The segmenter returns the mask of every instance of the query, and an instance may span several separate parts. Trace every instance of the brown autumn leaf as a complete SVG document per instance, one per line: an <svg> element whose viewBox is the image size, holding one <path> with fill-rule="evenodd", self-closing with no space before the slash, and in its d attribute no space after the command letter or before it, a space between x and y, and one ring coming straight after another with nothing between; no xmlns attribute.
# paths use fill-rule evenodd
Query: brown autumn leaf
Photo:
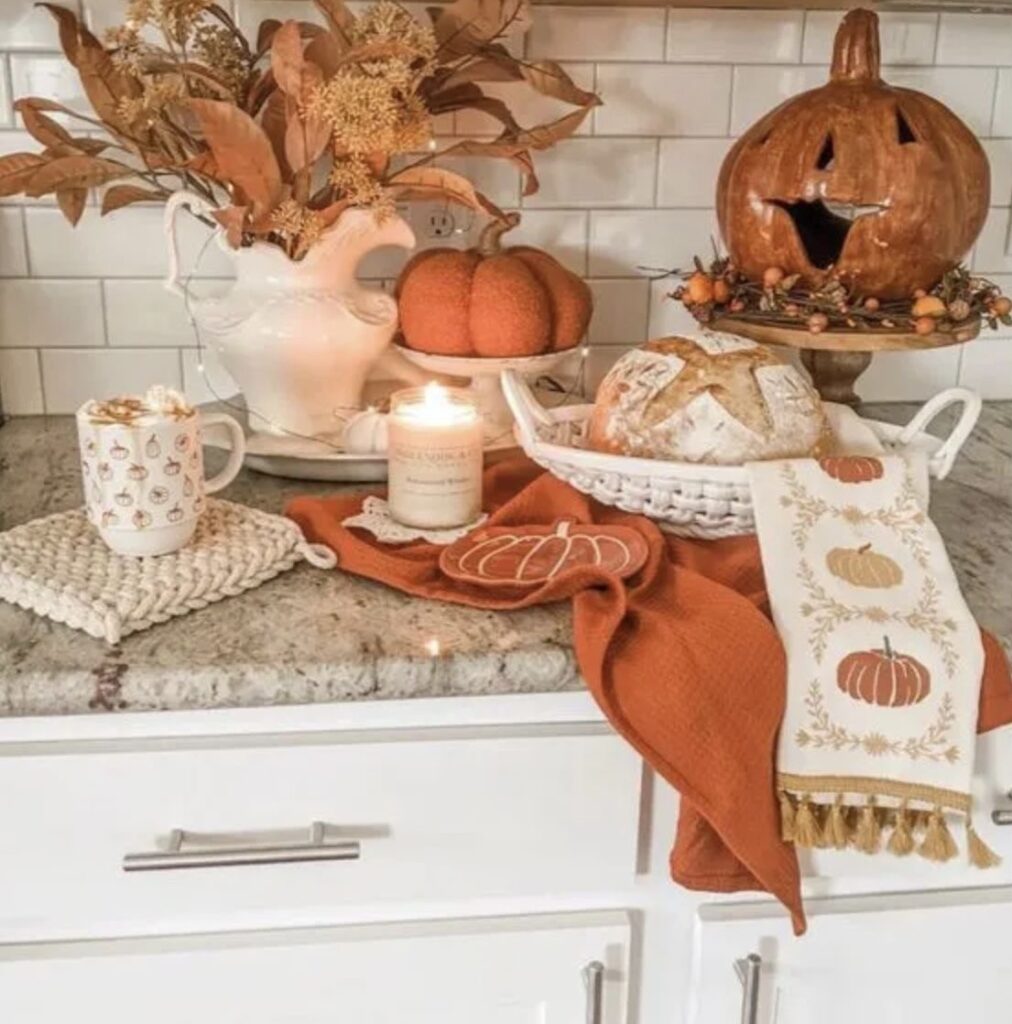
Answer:
<svg viewBox="0 0 1012 1024"><path fill-rule="evenodd" d="M212 212L212 216L225 230L225 237L232 248L237 249L241 246L242 240L247 224L247 220L250 210L248 206L241 206L234 205Z"/></svg>
<svg viewBox="0 0 1012 1024"><path fill-rule="evenodd" d="M500 122L507 133L518 133L524 130L514 118L507 104L498 98L481 95L466 100L460 101L446 107L441 106L432 113L442 113L459 110L469 109L476 110L485 114Z"/></svg>
<svg viewBox="0 0 1012 1024"><path fill-rule="evenodd" d="M287 130L286 104L287 98L280 90L275 89L270 95L264 107L260 120L260 125L270 142L284 179L289 179L292 173L287 161L285 150L285 141Z"/></svg>
<svg viewBox="0 0 1012 1024"><path fill-rule="evenodd" d="M579 127L590 112L593 107L587 106L578 109L550 123L525 130L516 135L511 141L520 146L537 150L544 150L572 135Z"/></svg>
<svg viewBox="0 0 1012 1024"><path fill-rule="evenodd" d="M519 61L501 47L486 47L481 57L456 69L442 81L441 87L446 89L469 83L521 81L522 77Z"/></svg>
<svg viewBox="0 0 1012 1024"><path fill-rule="evenodd" d="M28 181L41 165L47 163L46 158L38 154L25 152L19 152L0 157L0 196L8 196L15 195L23 191Z"/></svg>
<svg viewBox="0 0 1012 1024"><path fill-rule="evenodd" d="M265 54L272 44L274 34L281 28L282 22L277 19L270 18L262 21L257 29L256 44L256 52L257 56Z"/></svg>
<svg viewBox="0 0 1012 1024"><path fill-rule="evenodd" d="M490 141L474 140L464 140L454 144L442 151L441 156L471 156L506 159L513 163L521 172L524 180L523 195L531 195L537 192L539 185L530 153L527 148L512 141L499 139Z"/></svg>
<svg viewBox="0 0 1012 1024"><path fill-rule="evenodd" d="M87 201L88 189L83 187L75 187L73 188L60 189L56 193L56 200L61 211L71 225L76 227L83 213Z"/></svg>
<svg viewBox="0 0 1012 1024"><path fill-rule="evenodd" d="M80 25L77 17L70 9L54 4L42 3L37 5L42 7L49 11L57 23L61 48L69 63L76 67Z"/></svg>
<svg viewBox="0 0 1012 1024"><path fill-rule="evenodd" d="M330 131L326 124L318 117L302 114L296 99L288 95L285 104L286 127L284 141L285 158L293 171L297 173L311 167L326 149L330 138Z"/></svg>
<svg viewBox="0 0 1012 1024"><path fill-rule="evenodd" d="M100 215L104 216L114 211L135 203L144 202L157 202L165 199L164 193L142 188L134 185L128 184L124 185L115 185L106 190L103 196Z"/></svg>
<svg viewBox="0 0 1012 1024"><path fill-rule="evenodd" d="M305 58L320 68L326 78L332 77L340 67L342 55L348 47L331 32L326 32L319 35L310 41L305 51Z"/></svg>
<svg viewBox="0 0 1012 1024"><path fill-rule="evenodd" d="M476 211L487 213L498 219L504 219L504 213L486 197L476 190L472 183L459 174L441 168L429 167L415 167L399 172L390 178L388 184L400 196L411 198L429 198L440 196Z"/></svg>
<svg viewBox="0 0 1012 1024"><path fill-rule="evenodd" d="M270 50L271 67L276 83L281 90L293 97L302 98L304 87L304 74L306 63L303 52L303 44L298 22L294 20L288 20L274 34Z"/></svg>
<svg viewBox="0 0 1012 1024"><path fill-rule="evenodd" d="M340 43L347 47L351 46L351 34L356 18L348 9L342 0L314 0L315 6L323 15L331 31Z"/></svg>
<svg viewBox="0 0 1012 1024"><path fill-rule="evenodd" d="M597 95L578 87L563 68L556 61L544 60L520 65L520 71L524 79L538 92L544 95L578 107L589 107L601 105L601 100Z"/></svg>
<svg viewBox="0 0 1012 1024"><path fill-rule="evenodd" d="M237 187L251 200L257 213L273 209L278 200L282 184L281 172L271 143L261 127L244 112L229 103L204 99L189 99L186 105L197 117L207 143L213 154L221 176L224 180Z"/></svg>
<svg viewBox="0 0 1012 1024"><path fill-rule="evenodd" d="M15 104L15 108L20 115L25 128L36 140L46 147L70 142L71 136L68 130L41 111L29 98L28 100L18 100Z"/></svg>
<svg viewBox="0 0 1012 1024"><path fill-rule="evenodd" d="M470 54L497 40L525 33L531 26L530 0L455 0L446 6L427 8L442 52L457 55Z"/></svg>
<svg viewBox="0 0 1012 1024"><path fill-rule="evenodd" d="M136 174L132 168L115 161L84 155L71 155L49 160L33 174L25 189L25 194L34 198L68 189L87 189L120 178Z"/></svg>

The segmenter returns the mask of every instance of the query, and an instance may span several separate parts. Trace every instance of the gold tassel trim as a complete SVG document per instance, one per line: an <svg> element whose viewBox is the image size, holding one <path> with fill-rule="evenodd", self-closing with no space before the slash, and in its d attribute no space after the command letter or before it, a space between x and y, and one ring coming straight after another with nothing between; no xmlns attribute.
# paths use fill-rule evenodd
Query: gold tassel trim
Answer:
<svg viewBox="0 0 1012 1024"><path fill-rule="evenodd" d="M887 843L886 849L896 856L906 856L913 852L916 845L913 834L913 822L911 814L905 801L895 812L893 824L893 830Z"/></svg>
<svg viewBox="0 0 1012 1024"><path fill-rule="evenodd" d="M808 796L802 796L796 811L794 823L794 842L798 847L812 848L820 846L822 842L822 836L818 820L814 812Z"/></svg>
<svg viewBox="0 0 1012 1024"><path fill-rule="evenodd" d="M862 852L869 854L877 853L881 848L881 825L877 811L876 800L875 796L868 796L866 805L859 812L857 824L854 833L853 843L855 848Z"/></svg>
<svg viewBox="0 0 1012 1024"><path fill-rule="evenodd" d="M919 855L929 860L937 862L945 862L954 858L958 853L958 848L952 836L944 817L941 807L937 806L929 813L924 836L921 844L917 851Z"/></svg>
<svg viewBox="0 0 1012 1024"><path fill-rule="evenodd" d="M779 797L781 820L781 837L784 842L793 842L795 838L795 812L794 805L790 796L786 791L780 790L778 795Z"/></svg>
<svg viewBox="0 0 1012 1024"><path fill-rule="evenodd" d="M851 836L843 804L843 794L837 794L834 803L830 808L828 812L823 832L825 844L839 850L844 849L850 844Z"/></svg>
<svg viewBox="0 0 1012 1024"><path fill-rule="evenodd" d="M967 818L966 830L967 842L967 853L970 864L981 869L985 869L998 866L1002 861L1001 857L988 846L975 830L971 820Z"/></svg>

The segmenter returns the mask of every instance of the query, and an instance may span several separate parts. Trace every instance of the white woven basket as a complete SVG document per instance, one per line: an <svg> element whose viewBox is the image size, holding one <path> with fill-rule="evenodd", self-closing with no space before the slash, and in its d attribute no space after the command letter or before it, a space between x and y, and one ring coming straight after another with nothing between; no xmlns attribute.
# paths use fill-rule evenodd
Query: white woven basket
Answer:
<svg viewBox="0 0 1012 1024"><path fill-rule="evenodd" d="M549 410L538 404L525 380L510 369L502 373L502 388L515 418L517 439L527 455L554 475L602 503L657 520L668 533L707 539L754 533L755 526L748 476L743 466L717 466L629 457L592 451L583 446L584 434L593 405L565 406ZM931 398L904 427L873 420L863 420L888 453L914 448L928 453L930 474L938 480L947 476L958 452L975 425L981 409L980 396L965 388L950 388ZM941 440L922 431L944 408L957 403L964 407L947 439Z"/></svg>

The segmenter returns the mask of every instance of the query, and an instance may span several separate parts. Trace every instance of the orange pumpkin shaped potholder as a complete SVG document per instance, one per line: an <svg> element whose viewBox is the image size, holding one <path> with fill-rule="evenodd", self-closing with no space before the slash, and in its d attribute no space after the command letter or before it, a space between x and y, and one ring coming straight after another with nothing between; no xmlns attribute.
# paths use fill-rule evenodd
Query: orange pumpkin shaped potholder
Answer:
<svg viewBox="0 0 1012 1024"><path fill-rule="evenodd" d="M646 562L649 553L645 539L635 530L628 527L581 524L571 519L561 519L551 526L536 524L526 526L480 528L444 549L440 557L440 567L447 576L460 582L491 587L533 588L579 567L591 567L626 578L636 573Z"/></svg>

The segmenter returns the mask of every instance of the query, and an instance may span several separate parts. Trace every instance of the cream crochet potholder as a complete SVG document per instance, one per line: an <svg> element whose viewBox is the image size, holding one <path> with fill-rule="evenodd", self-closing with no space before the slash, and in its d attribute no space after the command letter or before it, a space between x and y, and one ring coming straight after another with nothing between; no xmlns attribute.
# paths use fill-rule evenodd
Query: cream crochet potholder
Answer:
<svg viewBox="0 0 1012 1024"><path fill-rule="evenodd" d="M333 568L337 557L327 548L306 543L298 527L286 518L222 500L209 499L192 541L178 552L156 557L130 557L117 555L108 548L81 509L52 515L0 532L0 598L114 644L123 637L255 587L305 560L321 568Z"/></svg>

